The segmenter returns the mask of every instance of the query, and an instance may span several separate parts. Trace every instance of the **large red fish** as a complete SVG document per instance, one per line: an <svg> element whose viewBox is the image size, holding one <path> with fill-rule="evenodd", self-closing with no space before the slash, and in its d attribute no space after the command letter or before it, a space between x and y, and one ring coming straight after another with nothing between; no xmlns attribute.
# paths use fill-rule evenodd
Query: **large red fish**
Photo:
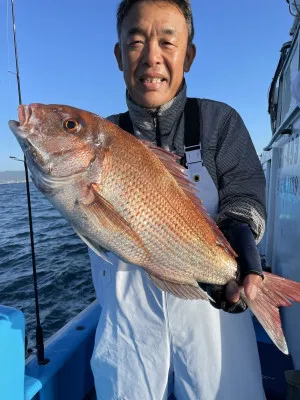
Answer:
<svg viewBox="0 0 300 400"><path fill-rule="evenodd" d="M107 251L114 253L125 262L135 264L145 269L160 288L186 299L209 299L208 295L199 286L197 282L222 285L237 277L236 255L216 225L208 216L196 196L194 186L186 179L183 168L176 162L178 157L147 142L142 142L113 124L95 114L68 106L33 104L19 107L19 122L10 121L10 127L16 136L24 152L35 184L71 224L78 235L95 251L104 258ZM290 300L300 302L300 284L265 272L265 278L254 301L248 300L241 286L241 296L266 330L273 341L284 353L288 352L281 326L278 306L291 305Z"/></svg>

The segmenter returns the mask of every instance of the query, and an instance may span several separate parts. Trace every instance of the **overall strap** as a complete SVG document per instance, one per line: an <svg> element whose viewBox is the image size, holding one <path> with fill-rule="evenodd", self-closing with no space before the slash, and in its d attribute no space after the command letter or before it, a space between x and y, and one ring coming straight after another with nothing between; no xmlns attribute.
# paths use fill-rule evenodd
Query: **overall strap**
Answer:
<svg viewBox="0 0 300 400"><path fill-rule="evenodd" d="M183 157L181 158L180 163L183 166L187 168L187 153L191 151L196 150L200 151L200 145L201 123L201 116L199 110L199 106L197 98L187 98L184 110L184 119L185 123L184 130L184 143L185 153Z"/></svg>
<svg viewBox="0 0 300 400"><path fill-rule="evenodd" d="M187 98L184 110L185 123L184 132L184 141L185 149L188 149L197 145L200 149L199 143L200 145L200 115L198 101L196 98Z"/></svg>
<svg viewBox="0 0 300 400"><path fill-rule="evenodd" d="M120 128L132 134L134 134L134 130L131 118L130 119L129 111L122 113L119 116L119 122L118 124Z"/></svg>

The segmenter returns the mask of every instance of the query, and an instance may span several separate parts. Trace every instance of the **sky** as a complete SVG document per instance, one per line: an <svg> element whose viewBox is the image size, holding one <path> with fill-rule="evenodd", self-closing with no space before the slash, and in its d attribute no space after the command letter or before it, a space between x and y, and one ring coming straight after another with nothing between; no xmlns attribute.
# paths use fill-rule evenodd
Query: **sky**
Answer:
<svg viewBox="0 0 300 400"><path fill-rule="evenodd" d="M114 45L117 40L115 14L119 0L14 0L22 97L23 104L39 102L44 103L67 104L94 112L103 117L126 110L125 95L125 87L122 74L117 67L113 52ZM289 14L287 0L192 0L195 28L195 44L197 48L197 55L191 70L186 76L188 96L213 99L227 103L238 111L246 124L258 153L267 145L271 137L267 100L268 90L279 59L281 45L290 39L289 32L294 18ZM7 123L9 119L17 119L18 94L15 75L8 71L15 72L10 0L0 0L0 171L22 170L21 163L9 159L10 155L22 158L22 152Z"/></svg>

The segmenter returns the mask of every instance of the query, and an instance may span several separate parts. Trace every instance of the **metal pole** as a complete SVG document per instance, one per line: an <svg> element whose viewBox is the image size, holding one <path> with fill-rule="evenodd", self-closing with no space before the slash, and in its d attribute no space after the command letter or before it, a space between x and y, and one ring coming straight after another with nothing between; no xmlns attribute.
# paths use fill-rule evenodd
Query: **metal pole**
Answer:
<svg viewBox="0 0 300 400"><path fill-rule="evenodd" d="M35 256L34 238L33 229L32 219L31 204L30 191L28 169L26 159L24 155L24 165L26 181L27 202L28 206L28 212L30 232L30 242L31 246L32 266L33 271L34 291L35 302L36 320L36 343L38 363L41 365L47 364L50 361L44 358L44 347L43 332L42 327L40 322L39 309L37 278ZM18 95L19 105L22 105L21 88L20 83L20 79L18 57L17 45L16 34L15 17L14 10L14 0L11 0L12 19L13 27L14 48L15 60L16 74L18 90Z"/></svg>

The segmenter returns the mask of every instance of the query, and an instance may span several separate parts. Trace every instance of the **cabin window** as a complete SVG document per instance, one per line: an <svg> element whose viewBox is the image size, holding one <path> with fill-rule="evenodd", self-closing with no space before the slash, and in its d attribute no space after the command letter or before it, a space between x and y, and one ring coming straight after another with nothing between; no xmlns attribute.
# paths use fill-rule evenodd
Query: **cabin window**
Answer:
<svg viewBox="0 0 300 400"><path fill-rule="evenodd" d="M278 129L281 123L282 119L282 106L283 88L283 80L282 75L279 81L278 88L277 87L278 93L277 111L276 124L276 130Z"/></svg>
<svg viewBox="0 0 300 400"><path fill-rule="evenodd" d="M296 106L296 101L291 95L291 91L290 89L292 80L298 72L299 68L299 59L298 42L293 48L287 64L283 71L282 80L282 89L281 96L282 94L281 103L282 105L280 122L282 123Z"/></svg>

